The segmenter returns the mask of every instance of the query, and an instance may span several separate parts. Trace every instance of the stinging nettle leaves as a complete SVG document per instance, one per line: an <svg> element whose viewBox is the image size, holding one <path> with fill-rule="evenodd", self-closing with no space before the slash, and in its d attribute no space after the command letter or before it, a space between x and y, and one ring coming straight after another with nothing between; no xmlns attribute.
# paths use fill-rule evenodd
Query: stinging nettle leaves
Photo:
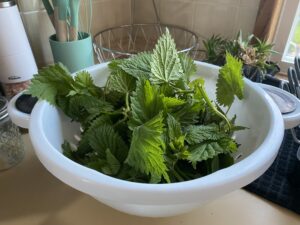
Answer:
<svg viewBox="0 0 300 225"><path fill-rule="evenodd" d="M162 136L164 130L163 117L162 113L160 113L144 124L135 128L134 129L130 148L126 162L131 166L137 170L147 175L149 175L158 182L157 177L162 177L168 182L170 181L167 172L167 167L165 163L164 154L164 148L163 150L164 142Z"/></svg>
<svg viewBox="0 0 300 225"><path fill-rule="evenodd" d="M53 105L56 105L56 95L67 95L72 88L74 81L72 77L66 68L61 64L55 64L45 68L41 69L37 75L34 75L34 78L32 80L27 92L33 96L46 101Z"/></svg>
<svg viewBox="0 0 300 225"><path fill-rule="evenodd" d="M178 54L183 71L183 73L185 77L186 80L189 80L190 77L196 73L197 69L193 59L188 56L187 53L180 53Z"/></svg>
<svg viewBox="0 0 300 225"><path fill-rule="evenodd" d="M185 101L181 99L173 97L164 97L162 98L163 104L164 104L166 108L171 108L181 106L185 104Z"/></svg>
<svg viewBox="0 0 300 225"><path fill-rule="evenodd" d="M116 91L125 94L134 90L135 90L136 83L136 79L132 76L126 73L122 70L117 70L116 72L111 74L108 79L106 84L106 88L110 91Z"/></svg>
<svg viewBox="0 0 300 225"><path fill-rule="evenodd" d="M244 95L244 85L242 73L242 62L234 57L228 53L226 55L226 64L220 69L217 84L216 94L218 103L224 106L226 106L230 107L232 104L234 100L234 96L236 96L240 99L242 99Z"/></svg>
<svg viewBox="0 0 300 225"><path fill-rule="evenodd" d="M238 145L232 137L234 131L243 128L235 124L235 117L229 121L221 106L228 106L228 111L236 95L239 99L243 97L243 81L241 75L241 63L228 54L227 63L220 71L217 87L217 102L213 102L206 92L203 79L199 78L191 82L188 79L196 73L196 66L193 60L184 53L177 53L174 42L168 30L159 40L153 52L140 53L129 58L113 60L108 65L110 72L105 87L99 87L95 85L92 77L87 71L80 71L73 77L63 65L57 64L41 70L34 77L29 89L29 93L58 107L73 120L80 122L81 131L81 139L76 146L65 141L62 147L65 155L76 162L110 176L136 182L154 183L177 182L198 178L233 164L233 159L231 154L237 151Z"/></svg>
<svg viewBox="0 0 300 225"><path fill-rule="evenodd" d="M203 141L212 140L218 140L228 136L226 133L222 132L220 132L219 127L215 124L211 124L209 125L190 125L185 128L186 130L186 141L190 144L192 145L202 143Z"/></svg>
<svg viewBox="0 0 300 225"><path fill-rule="evenodd" d="M157 84L167 83L169 82L171 83L178 80L182 77L183 73L182 67L180 61L175 45L175 43L170 34L168 30L166 30L166 33L161 36L156 45L152 55L151 68L151 74L150 79L152 83Z"/></svg>
<svg viewBox="0 0 300 225"><path fill-rule="evenodd" d="M128 151L127 147L125 143L118 133L115 132L112 126L107 124L104 124L99 126L92 129L89 129L89 131L84 138L88 138L90 146L97 152L98 152L99 156L104 159L106 156L106 150L109 149L114 156L119 160L117 161L123 162L125 159L127 155Z"/></svg>
<svg viewBox="0 0 300 225"><path fill-rule="evenodd" d="M158 114L163 108L162 96L159 93L156 87L154 86L147 80L140 79L137 83L136 91L133 94L131 98L131 102L132 116L134 121L139 124L139 125L144 123L152 118Z"/></svg>
<svg viewBox="0 0 300 225"><path fill-rule="evenodd" d="M146 52L142 52L144 53L138 53L138 54L131 57L122 61L119 65L119 67L127 73L136 78L144 78L148 79L149 78L151 73L151 69L150 65L152 58L151 54Z"/></svg>
<svg viewBox="0 0 300 225"><path fill-rule="evenodd" d="M190 147L190 156L189 154L188 159L192 164L195 169L197 164L197 163L208 159L211 159L218 155L223 153L226 154L232 153L236 151L237 149L236 143L229 138L225 138L217 141L210 141L195 145Z"/></svg>

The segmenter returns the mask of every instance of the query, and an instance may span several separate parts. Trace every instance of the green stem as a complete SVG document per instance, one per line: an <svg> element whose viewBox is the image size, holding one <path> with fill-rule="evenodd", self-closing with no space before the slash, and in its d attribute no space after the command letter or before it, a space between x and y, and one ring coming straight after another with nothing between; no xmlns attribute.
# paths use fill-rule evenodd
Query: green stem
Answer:
<svg viewBox="0 0 300 225"><path fill-rule="evenodd" d="M125 111L128 112L130 111L129 98L129 92L127 92L125 98L126 107Z"/></svg>
<svg viewBox="0 0 300 225"><path fill-rule="evenodd" d="M130 112L129 97L129 93L127 92L125 97L125 101L126 107L122 113L124 116L123 118L116 123L114 124L114 128L115 127L124 122L128 119L129 115L128 117L128 112Z"/></svg>
<svg viewBox="0 0 300 225"><path fill-rule="evenodd" d="M231 130L231 124L225 115L219 111L218 110L212 103L204 90L202 86L200 86L199 89L205 101L212 110L220 117L225 120L229 127L229 130Z"/></svg>
<svg viewBox="0 0 300 225"><path fill-rule="evenodd" d="M187 94L194 93L194 90L184 90L178 89L180 90L175 91L175 94Z"/></svg>

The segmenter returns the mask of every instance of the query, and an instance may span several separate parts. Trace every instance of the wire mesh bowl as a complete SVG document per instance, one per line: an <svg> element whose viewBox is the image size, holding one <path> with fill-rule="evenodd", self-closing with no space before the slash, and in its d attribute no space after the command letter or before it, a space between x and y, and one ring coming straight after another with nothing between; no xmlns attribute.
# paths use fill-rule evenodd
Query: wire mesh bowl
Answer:
<svg viewBox="0 0 300 225"><path fill-rule="evenodd" d="M185 52L190 54L192 50L196 48L198 42L198 38L196 34L186 29L172 25L156 24L133 24L131 25L125 25L117 27L111 28L101 31L94 36L93 44L99 63L106 62L114 59L127 58L131 56L140 52L148 51L152 51L157 41L161 34L165 32L167 27L176 44L176 46L179 52Z"/></svg>

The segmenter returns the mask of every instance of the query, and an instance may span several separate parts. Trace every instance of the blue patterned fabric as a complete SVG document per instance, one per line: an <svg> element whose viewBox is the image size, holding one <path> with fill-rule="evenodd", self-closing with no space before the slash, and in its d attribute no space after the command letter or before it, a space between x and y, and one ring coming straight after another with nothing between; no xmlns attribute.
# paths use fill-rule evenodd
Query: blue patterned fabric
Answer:
<svg viewBox="0 0 300 225"><path fill-rule="evenodd" d="M249 191L254 193L279 205L300 214L300 172L299 170L300 166L300 162L297 160L296 155L299 145L294 142L292 135L290 130L284 132L285 133L283 141L278 154L274 162L270 168L260 177L252 183L245 187L244 188ZM300 129L296 129L297 135L300 138Z"/></svg>

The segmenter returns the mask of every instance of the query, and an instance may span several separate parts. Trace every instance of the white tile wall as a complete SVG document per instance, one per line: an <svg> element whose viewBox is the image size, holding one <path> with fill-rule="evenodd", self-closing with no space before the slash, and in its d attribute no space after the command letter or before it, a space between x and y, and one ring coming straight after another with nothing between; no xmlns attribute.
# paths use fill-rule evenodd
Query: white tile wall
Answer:
<svg viewBox="0 0 300 225"><path fill-rule="evenodd" d="M208 37L214 34L219 34L230 38L235 37L238 30L242 29L244 34L252 33L260 0L155 0L158 8L160 18L162 23L172 24L184 27L193 31L203 37ZM52 58L48 40L49 35L54 32L53 28L40 1L42 0L18 0L18 3L36 60L40 67L52 62ZM92 35L103 29L124 24L129 24L131 20L131 0L83 0L86 1L92 1L93 9L93 17L91 27ZM152 5L152 0L135 0L135 6L134 19L135 23L151 23L156 21L155 15ZM82 7L81 12L84 19L82 23L86 28L86 8Z"/></svg>

